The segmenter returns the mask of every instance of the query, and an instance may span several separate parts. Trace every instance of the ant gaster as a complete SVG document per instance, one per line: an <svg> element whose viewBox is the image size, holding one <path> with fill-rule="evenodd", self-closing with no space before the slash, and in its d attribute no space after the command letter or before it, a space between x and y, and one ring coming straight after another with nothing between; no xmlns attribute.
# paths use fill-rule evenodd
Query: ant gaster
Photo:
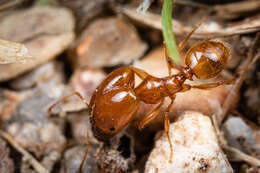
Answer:
<svg viewBox="0 0 260 173"><path fill-rule="evenodd" d="M193 88L204 89L208 89L227 84L232 84L233 80L222 81L198 85L189 85L184 83L186 79L193 80L193 74L199 79L209 79L214 77L220 73L227 63L230 56L230 52L229 48L219 41L213 41L209 40L200 43L192 47L187 53L185 59L186 67L175 65L169 57L165 47L165 52L169 75L162 78L155 77L140 69L130 66L120 68L113 71L107 76L97 88L92 96L90 103L88 104L86 100L77 92L74 93L61 99L51 106L48 111L50 113L52 107L69 97L76 94L87 106L91 113L90 119L93 132L96 138L101 141L106 141L118 133L128 125L135 116L141 102L148 104L157 104L157 106L150 112L143 117L138 124L138 128L141 130L158 115L159 111L163 104L166 97L170 97L171 101L164 113L164 127L170 147L170 162L172 162L173 153L173 149L169 133L169 119L168 114L170 111L174 102L177 92L184 92ZM190 37L199 25L188 34L188 36L178 45L179 51L181 51ZM142 82L135 88L135 74L141 78ZM172 75L170 70L173 68L177 68L179 73ZM79 169L82 171L82 167L85 157Z"/></svg>

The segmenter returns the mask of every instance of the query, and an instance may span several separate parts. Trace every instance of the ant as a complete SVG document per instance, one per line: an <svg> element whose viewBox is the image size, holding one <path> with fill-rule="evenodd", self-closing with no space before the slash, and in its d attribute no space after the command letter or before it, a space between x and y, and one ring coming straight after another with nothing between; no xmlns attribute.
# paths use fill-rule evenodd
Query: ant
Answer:
<svg viewBox="0 0 260 173"><path fill-rule="evenodd" d="M212 40L208 40L197 44L189 49L186 55L185 60L186 66L175 65L168 55L167 49L165 46L165 56L167 63L169 76L161 78L155 77L142 70L135 67L129 66L119 68L111 72L96 89L92 96L91 100L89 104L87 102L78 92L76 92L59 100L48 108L48 113L50 113L52 108L57 104L71 96L76 95L83 101L90 112L90 120L94 136L101 141L107 141L127 126L135 116L141 101L147 104L158 104L155 108L141 119L138 123L138 128L141 130L159 114L159 110L162 106L166 97L170 97L171 101L164 113L164 129L167 136L170 147L170 162L172 162L173 152L173 148L169 134L169 125L170 123L168 114L172 107L177 93L187 91L193 88L204 89L208 89L223 85L233 84L234 80L219 81L219 82L196 85L189 85L184 83L186 79L191 80L192 82L194 74L199 79L209 79L218 75L224 68L230 56L230 50L224 43ZM201 23L194 28L182 42L178 45L179 51L181 51L191 36L199 26ZM143 80L136 88L135 86L135 74ZM172 75L171 71L172 67L178 69L179 73ZM82 172L82 168L87 154L87 150L80 166L80 172Z"/></svg>

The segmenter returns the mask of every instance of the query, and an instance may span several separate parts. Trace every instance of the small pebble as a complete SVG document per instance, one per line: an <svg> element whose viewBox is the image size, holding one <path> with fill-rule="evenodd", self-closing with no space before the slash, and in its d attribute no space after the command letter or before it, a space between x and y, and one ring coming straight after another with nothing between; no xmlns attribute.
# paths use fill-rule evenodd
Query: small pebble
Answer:
<svg viewBox="0 0 260 173"><path fill-rule="evenodd" d="M218 144L217 138L213 127L210 118L200 113L196 112L186 112L180 117L178 121L170 125L170 137L172 141L173 145L173 162L171 163L169 162L170 156L170 149L168 141L166 136L163 132L163 136L157 140L155 146L152 151L146 163L145 173L171 173L175 172L182 173L180 172L195 173L203 172L212 173L232 173L233 170L228 161L225 155Z"/></svg>

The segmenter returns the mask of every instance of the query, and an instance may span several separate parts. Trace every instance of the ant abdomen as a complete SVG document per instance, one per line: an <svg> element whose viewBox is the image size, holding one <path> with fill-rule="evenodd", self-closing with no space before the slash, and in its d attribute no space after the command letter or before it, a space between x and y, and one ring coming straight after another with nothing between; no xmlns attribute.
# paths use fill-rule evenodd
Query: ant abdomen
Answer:
<svg viewBox="0 0 260 173"><path fill-rule="evenodd" d="M92 114L96 116L91 116L91 122L94 133L96 137L100 140L105 140L111 137L116 134L126 126L131 121L139 106L140 99L136 95L134 89L134 73L129 67L123 67L125 68L120 68L110 73L108 77L103 81L97 89L95 94L92 97L90 106L92 110Z"/></svg>
<svg viewBox="0 0 260 173"><path fill-rule="evenodd" d="M185 61L186 65L190 67L197 78L202 79L208 79L214 77L222 71L227 63L228 60L230 56L230 52L228 48L223 43L216 41L207 41L198 44L191 48L186 55L186 57Z"/></svg>

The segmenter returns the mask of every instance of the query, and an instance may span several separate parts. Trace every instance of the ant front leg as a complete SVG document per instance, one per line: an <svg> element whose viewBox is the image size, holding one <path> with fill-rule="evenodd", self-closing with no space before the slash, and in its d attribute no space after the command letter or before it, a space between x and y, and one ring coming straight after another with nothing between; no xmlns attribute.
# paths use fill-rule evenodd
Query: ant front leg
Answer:
<svg viewBox="0 0 260 173"><path fill-rule="evenodd" d="M53 108L54 107L58 104L64 101L70 97L75 95L76 96L87 106L85 107L89 107L89 104L87 102L79 92L75 92L69 95L65 96L54 103L49 107L47 112L49 116L51 112L51 111Z"/></svg>
<svg viewBox="0 0 260 173"><path fill-rule="evenodd" d="M145 127L144 126L156 118L159 113L159 111L162 106L164 102L164 99L161 100L161 101L151 112L144 116L144 117L140 122L138 126L138 129L141 130Z"/></svg>
<svg viewBox="0 0 260 173"><path fill-rule="evenodd" d="M173 155L173 147L172 142L170 138L169 129L170 124L169 115L168 115L172 107L176 96L174 95L175 96L171 96L171 102L168 106L164 114L164 129L167 136L170 147L170 157L169 162L172 163Z"/></svg>

